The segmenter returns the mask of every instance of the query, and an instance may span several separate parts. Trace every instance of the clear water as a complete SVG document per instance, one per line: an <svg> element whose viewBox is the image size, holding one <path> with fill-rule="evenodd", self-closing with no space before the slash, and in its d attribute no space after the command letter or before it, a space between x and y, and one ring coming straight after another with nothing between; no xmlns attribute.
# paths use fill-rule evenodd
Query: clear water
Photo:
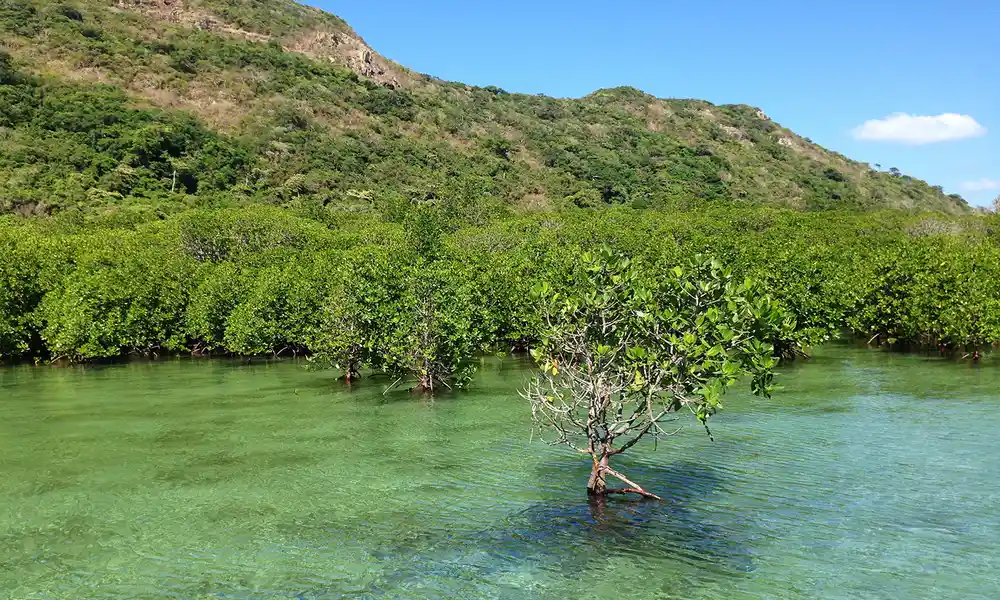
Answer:
<svg viewBox="0 0 1000 600"><path fill-rule="evenodd" d="M624 473L667 499L661 503L613 499L603 509L590 507L582 494L589 466L577 455L529 441L528 411L515 391L530 371L516 359L487 363L471 391L426 401L403 392L384 395L374 379L346 390L327 373L311 372L292 362L246 365L236 362L183 360L82 369L19 368L0 369L0 598L441 598L996 599L1000 591L1000 369L830 346L815 358L782 372L783 390L770 400L733 395L714 425L714 444L694 423L655 452L648 447L617 463Z"/></svg>

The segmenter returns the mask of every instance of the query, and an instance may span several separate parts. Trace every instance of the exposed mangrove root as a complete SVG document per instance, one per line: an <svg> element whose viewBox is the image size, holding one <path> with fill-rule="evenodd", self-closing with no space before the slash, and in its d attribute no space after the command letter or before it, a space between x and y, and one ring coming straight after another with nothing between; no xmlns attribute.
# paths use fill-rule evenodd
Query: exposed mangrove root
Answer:
<svg viewBox="0 0 1000 600"><path fill-rule="evenodd" d="M607 495L616 494L625 494L634 493L649 499L664 500L660 497L642 489L627 487L625 488L607 488L604 493Z"/></svg>
<svg viewBox="0 0 1000 600"><path fill-rule="evenodd" d="M616 490L606 489L604 493L635 493L651 499L662 500L662 498L643 489L642 487L626 478L624 475L605 465L601 471L618 479L630 487L622 488Z"/></svg>
<svg viewBox="0 0 1000 600"><path fill-rule="evenodd" d="M590 480L588 483L588 495L592 497L600 497L615 494L628 494L632 493L640 495L644 497L658 500L662 500L662 498L643 489L642 487L608 466L608 458L606 455L601 461L595 461ZM607 475L612 476L626 484L627 487L621 488L607 488L605 481Z"/></svg>
<svg viewBox="0 0 1000 600"><path fill-rule="evenodd" d="M355 370L344 371L344 374L339 377L338 380L343 382L348 385L361 379L361 376L359 372Z"/></svg>

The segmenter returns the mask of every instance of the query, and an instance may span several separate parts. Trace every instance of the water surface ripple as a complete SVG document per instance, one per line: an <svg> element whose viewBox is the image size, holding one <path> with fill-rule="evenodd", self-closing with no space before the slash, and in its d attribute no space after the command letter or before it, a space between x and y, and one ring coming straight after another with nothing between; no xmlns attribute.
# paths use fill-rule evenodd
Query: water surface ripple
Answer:
<svg viewBox="0 0 1000 600"><path fill-rule="evenodd" d="M666 499L661 503L614 499L601 506L590 506L581 493L589 467L578 455L529 441L528 411L515 391L531 370L519 360L487 361L472 390L427 401L402 392L382 395L384 381L370 380L346 390L330 373L308 371L294 362L256 363L181 360L69 369L19 367L0 369L0 597L17 599L154 598L443 598L930 599L993 600L1000 597L1000 368L831 346L809 361L782 370L782 390L769 400L734 394L713 424L714 444L694 422L673 439L622 458L618 468Z"/></svg>

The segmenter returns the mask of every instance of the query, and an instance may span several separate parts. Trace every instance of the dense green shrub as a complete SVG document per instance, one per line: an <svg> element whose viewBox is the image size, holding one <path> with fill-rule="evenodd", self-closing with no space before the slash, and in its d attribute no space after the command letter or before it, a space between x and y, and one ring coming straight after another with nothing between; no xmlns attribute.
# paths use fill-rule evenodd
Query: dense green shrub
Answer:
<svg viewBox="0 0 1000 600"><path fill-rule="evenodd" d="M402 294L385 305L378 307L388 326L382 331L377 349L383 370L399 378L411 378L417 388L429 391L442 387L461 387L467 384L475 369L469 361L486 348L482 322L476 318L479 301L467 271L460 264L444 261L421 263L402 272L405 283Z"/></svg>
<svg viewBox="0 0 1000 600"><path fill-rule="evenodd" d="M271 249L317 250L328 247L332 236L326 227L271 207L250 207L242 210L193 211L180 215L176 221L176 232L179 246L186 255L200 262L218 262L237 258Z"/></svg>
<svg viewBox="0 0 1000 600"><path fill-rule="evenodd" d="M404 120L412 120L415 114L415 102L411 95L406 91L374 86L362 100L362 104L366 110L375 115L389 115Z"/></svg>
<svg viewBox="0 0 1000 600"><path fill-rule="evenodd" d="M251 279L256 273L252 270L242 269L230 261L204 267L198 284L192 291L186 311L186 333L193 343L193 349L199 352L226 351L226 336L230 316L248 294Z"/></svg>
<svg viewBox="0 0 1000 600"><path fill-rule="evenodd" d="M323 256L292 256L286 261L255 270L247 285L245 295L227 317L224 344L230 351L244 355L279 354L288 351L294 353L306 350L310 340L314 339L321 322L321 312L327 293L330 266Z"/></svg>
<svg viewBox="0 0 1000 600"><path fill-rule="evenodd" d="M399 382L409 381L415 388L430 391L443 387L460 387L466 384L474 371L471 359L485 350L492 340L486 328L488 319L509 319L515 315L494 315L492 307L479 296L475 276L467 264L438 255L438 245L430 247L405 245L388 248L363 247L340 257L353 267L339 269L334 276L337 282L324 307L322 324L313 340L318 360L344 370L346 376L353 379L363 367L372 367L390 375Z"/></svg>
<svg viewBox="0 0 1000 600"><path fill-rule="evenodd" d="M0 296L0 359L41 350L34 314L46 291L52 287L58 277L58 269L65 256L65 249L54 239L26 226L5 226L0 220Z"/></svg>
<svg viewBox="0 0 1000 600"><path fill-rule="evenodd" d="M363 368L384 369L388 333L401 318L395 311L401 310L400 299L404 296L407 285L403 275L414 256L403 243L386 247L361 245L338 256L328 275L331 282L328 295L319 314L320 323L310 342L311 349L315 351L314 362L342 369L347 380L356 378Z"/></svg>
<svg viewBox="0 0 1000 600"><path fill-rule="evenodd" d="M38 319L42 326L41 335L51 354L75 359L117 356L129 352L152 353L183 350L186 344L184 317L194 273L193 262L161 245L152 244L150 237L114 232L82 241L76 251L76 268L44 296L38 311Z"/></svg>
<svg viewBox="0 0 1000 600"><path fill-rule="evenodd" d="M892 213L860 215L727 208L682 212L612 208L598 212L578 209L521 217L497 217L475 226L434 200L402 205L398 224L361 216L339 217L326 224L274 207L187 211L152 224L136 224L117 215L99 219L0 220L0 249L7 259L0 266L0 351L5 357L51 355L81 359L116 356L130 352L205 351L242 354L304 353L354 375L368 367L432 388L466 381L471 358L481 352L532 347L543 325L528 292L538 281L574 264L580 252L605 246L661 271L708 251L795 316L795 325L770 343L786 357L847 332L875 343L941 348L974 355L1000 342L1000 251L990 218L980 221L938 219L944 225L914 233L914 226L927 220Z"/></svg>

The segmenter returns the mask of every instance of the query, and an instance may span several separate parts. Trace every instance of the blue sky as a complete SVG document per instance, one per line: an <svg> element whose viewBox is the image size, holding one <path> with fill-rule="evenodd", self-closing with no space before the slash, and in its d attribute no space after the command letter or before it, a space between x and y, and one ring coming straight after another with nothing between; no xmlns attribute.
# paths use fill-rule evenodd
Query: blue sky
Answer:
<svg viewBox="0 0 1000 600"><path fill-rule="evenodd" d="M1000 0L837 1L791 0L698 0L618 3L578 0L482 2L449 0L436 2L311 0L312 4L344 18L378 52L417 71L476 85L496 85L511 91L577 98L599 88L628 84L660 97L705 99L715 103L743 103L758 106L779 123L853 159L889 166L961 194L973 204L987 204L1000 193ZM910 116L865 125L866 121L883 120L900 112Z"/></svg>

